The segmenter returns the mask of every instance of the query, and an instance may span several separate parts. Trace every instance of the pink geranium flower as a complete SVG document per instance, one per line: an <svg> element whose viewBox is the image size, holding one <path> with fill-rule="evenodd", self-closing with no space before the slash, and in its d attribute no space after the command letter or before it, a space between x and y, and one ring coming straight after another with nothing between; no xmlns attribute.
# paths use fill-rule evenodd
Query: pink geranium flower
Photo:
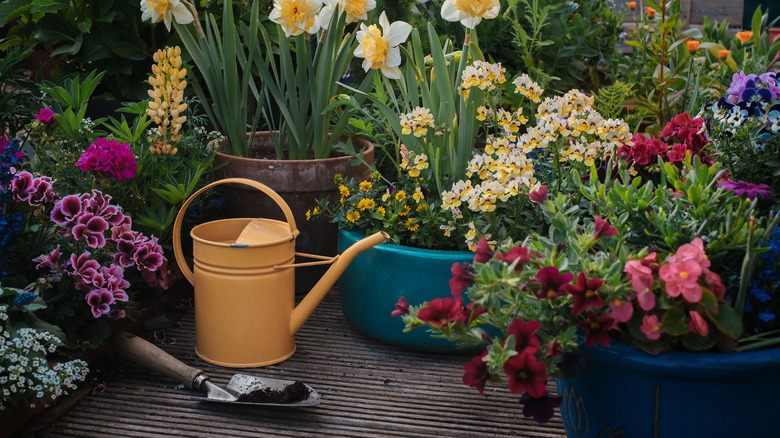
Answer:
<svg viewBox="0 0 780 438"><path fill-rule="evenodd" d="M533 354L529 353L514 355L504 363L504 371L509 378L508 385L511 393L516 394L526 392L533 397L542 397L546 392L546 384L547 376L544 362L539 362Z"/></svg>
<svg viewBox="0 0 780 438"><path fill-rule="evenodd" d="M11 179L10 187L13 194L13 200L17 202L21 202L29 200L33 190L32 186L33 186L34 177L30 172L24 171L16 174L12 180Z"/></svg>
<svg viewBox="0 0 780 438"><path fill-rule="evenodd" d="M642 322L641 331L646 335L649 340L659 340L661 333L661 327L659 319L656 315L644 315Z"/></svg>
<svg viewBox="0 0 780 438"><path fill-rule="evenodd" d="M137 246L133 256L133 260L139 270L145 270L156 271L162 264L164 259L162 247L158 243L158 239L153 236L151 238L145 239L141 242L137 242Z"/></svg>
<svg viewBox="0 0 780 438"><path fill-rule="evenodd" d="M78 277L76 288L78 290L82 290L89 289L89 287L92 283L92 277L97 273L100 268L100 264L95 260L90 258L91 254L89 252L85 252L80 255L72 254L68 262L66 262L65 272L69 275Z"/></svg>
<svg viewBox="0 0 780 438"><path fill-rule="evenodd" d="M53 117L56 113L50 109L46 108L41 108L38 114L34 114L34 118L45 124L47 124L51 122Z"/></svg>
<svg viewBox="0 0 780 438"><path fill-rule="evenodd" d="M32 186L29 195L28 203L33 206L38 206L55 202L59 200L59 196L53 191L53 181L51 177L43 176L34 179L32 182Z"/></svg>
<svg viewBox="0 0 780 438"><path fill-rule="evenodd" d="M61 255L61 246L58 244L55 249L48 254L40 256L33 260L33 262L37 262L36 268L39 269L46 268L54 270L59 268L59 263Z"/></svg>
<svg viewBox="0 0 780 438"><path fill-rule="evenodd" d="M90 306L93 315L96 319L110 311L110 305L114 303L114 296L110 291L103 289L94 289L86 294L85 299Z"/></svg>
<svg viewBox="0 0 780 438"><path fill-rule="evenodd" d="M134 178L138 167L131 149L127 143L121 143L114 140L110 140L103 138L99 138L85 151L75 165L85 172L89 171L96 173L101 176L110 175L116 179L120 183L127 179Z"/></svg>

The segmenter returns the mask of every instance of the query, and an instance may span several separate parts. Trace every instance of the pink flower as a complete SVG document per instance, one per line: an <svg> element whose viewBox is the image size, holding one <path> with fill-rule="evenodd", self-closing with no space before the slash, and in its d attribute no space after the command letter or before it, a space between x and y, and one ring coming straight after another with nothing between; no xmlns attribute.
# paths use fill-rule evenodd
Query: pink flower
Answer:
<svg viewBox="0 0 780 438"><path fill-rule="evenodd" d="M717 297L722 299L725 295L726 291L725 287L722 283L719 275L705 268L704 271L705 277L705 281L708 287L713 294Z"/></svg>
<svg viewBox="0 0 780 438"><path fill-rule="evenodd" d="M659 156L665 156L669 146L661 140L647 137L643 134L636 134L631 140L632 145L625 144L618 149L618 155L624 156L629 163L634 163L641 165L655 164Z"/></svg>
<svg viewBox="0 0 780 438"><path fill-rule="evenodd" d="M84 152L75 165L85 172L87 171L111 175L120 183L127 179L134 178L138 167L130 147L127 143L120 143L114 140L108 140L104 138L99 138Z"/></svg>
<svg viewBox="0 0 780 438"><path fill-rule="evenodd" d="M526 392L533 397L542 397L546 392L546 384L547 376L544 362L539 362L533 354L529 353L514 355L505 362L504 366L504 370L509 378L508 385L511 393L516 394Z"/></svg>
<svg viewBox="0 0 780 438"><path fill-rule="evenodd" d="M682 295L685 300L691 303L695 303L702 299L702 291L701 287L698 283L699 276L702 272L702 268L695 260L689 259L681 262L663 264L659 271L660 277L665 281L667 294L672 297L676 297Z"/></svg>
<svg viewBox="0 0 780 438"><path fill-rule="evenodd" d="M76 286L76 290L81 290L88 289L92 282L92 277L97 273L100 268L99 263L95 260L90 258L91 254L89 252L85 252L80 255L72 254L68 262L66 262L65 272L71 276L77 276L78 280Z"/></svg>
<svg viewBox="0 0 780 438"><path fill-rule="evenodd" d="M464 367L465 372L462 379L464 384L477 389L480 395L484 395L484 388L486 382L490 376L487 363L482 359L488 355L488 351L486 350L480 355L474 356L469 363L465 364Z"/></svg>
<svg viewBox="0 0 780 438"><path fill-rule="evenodd" d="M529 193L529 198L532 202L539 203L539 204L543 203L548 199L547 194L547 185L543 185L536 188Z"/></svg>
<svg viewBox="0 0 780 438"><path fill-rule="evenodd" d="M646 335L649 340L659 340L661 333L661 328L659 318L655 315L644 315L642 322L641 331Z"/></svg>
<svg viewBox="0 0 780 438"><path fill-rule="evenodd" d="M82 202L79 196L75 195L69 195L57 202L52 211L50 217L53 222L63 227L68 228L75 222L83 210Z"/></svg>
<svg viewBox="0 0 780 438"><path fill-rule="evenodd" d="M602 279L587 279L585 273L581 271L578 275L576 285L568 284L563 286L568 293L574 296L574 302L572 308L572 313L577 316L589 307L600 307L604 305L603 301L597 293L598 289L603 285Z"/></svg>
<svg viewBox="0 0 780 438"><path fill-rule="evenodd" d="M655 297L651 289L655 280L653 270L657 265L655 263L656 257L656 253L654 252L640 260L629 260L624 267L624 271L632 282L632 288L637 294L637 299L640 306L643 310L648 311L653 309L655 305Z"/></svg>
<svg viewBox="0 0 780 438"><path fill-rule="evenodd" d="M610 309L609 316L616 320L615 321L624 323L629 321L633 313L633 306L630 302L616 299L610 303ZM653 308L654 306L654 299L653 301Z"/></svg>
<svg viewBox="0 0 780 438"><path fill-rule="evenodd" d="M52 178L45 176L36 178L32 181L32 185L28 202L32 206L38 206L58 201L59 197L53 190L53 182Z"/></svg>
<svg viewBox="0 0 780 438"><path fill-rule="evenodd" d="M56 113L50 109L46 108L41 108L39 114L34 114L34 117L38 120L45 124L51 123L53 116L58 113Z"/></svg>
<svg viewBox="0 0 780 438"><path fill-rule="evenodd" d="M480 263L484 264L491 260L495 252L491 248L485 237L482 237L479 241L475 249L475 253L474 260L475 263Z"/></svg>
<svg viewBox="0 0 780 438"><path fill-rule="evenodd" d="M144 270L141 272L141 276L144 281L151 287L158 287L164 290L168 290L168 260L164 258L162 265L156 271Z"/></svg>
<svg viewBox="0 0 780 438"><path fill-rule="evenodd" d="M613 235L617 235L618 233L617 229L599 216L595 216L595 227L592 236L595 241L603 237Z"/></svg>
<svg viewBox="0 0 780 438"><path fill-rule="evenodd" d="M545 358L554 357L552 356L558 357L563 356L564 352L561 343L556 339L545 346Z"/></svg>
<svg viewBox="0 0 780 438"><path fill-rule="evenodd" d="M453 277L449 282L452 296L456 298L460 298L464 290L469 286L473 284L475 279L472 266L466 263L454 263L451 268L451 270Z"/></svg>
<svg viewBox="0 0 780 438"><path fill-rule="evenodd" d="M704 319L697 311L691 310L689 313L691 319L688 324L688 330L693 333L694 332L706 337L709 332L709 328L707 323Z"/></svg>
<svg viewBox="0 0 780 438"><path fill-rule="evenodd" d="M91 283L95 288L107 290L112 293L114 300L119 301L128 301L129 298L124 289L128 288L130 285L129 281L125 280L122 268L116 265L112 265L109 267L100 267L99 271L92 276Z"/></svg>
<svg viewBox="0 0 780 438"><path fill-rule="evenodd" d="M98 318L102 315L107 313L111 310L110 305L114 303L114 296L110 291L103 289L94 289L85 295L85 300L90 306L94 318Z"/></svg>
<svg viewBox="0 0 780 438"><path fill-rule="evenodd" d="M399 298L399 301L395 305L396 310L392 311L391 316L399 316L409 314L409 304L407 300L403 296Z"/></svg>
<svg viewBox="0 0 780 438"><path fill-rule="evenodd" d="M438 327L443 327L452 322L461 321L465 318L463 310L462 299L446 298L437 298L427 303L427 305L418 311L417 317L422 321Z"/></svg>
<svg viewBox="0 0 780 438"><path fill-rule="evenodd" d="M27 201L29 200L33 190L33 187L32 189L34 178L30 172L25 171L17 173L11 181L10 186L13 196L13 200L18 202Z"/></svg>
<svg viewBox="0 0 780 438"><path fill-rule="evenodd" d="M711 264L707 258L705 253L702 239L697 237L691 243L680 246L677 250L674 256L668 257L667 262L676 262L688 260L693 260L699 264L703 268L708 268Z"/></svg>
<svg viewBox="0 0 780 438"><path fill-rule="evenodd" d="M514 269L516 272L520 272L525 264L531 259L531 257L527 248L520 246L515 246L506 253L496 253L495 258L504 262L510 264L517 261Z"/></svg>
<svg viewBox="0 0 780 438"><path fill-rule="evenodd" d="M507 329L508 335L512 335L515 340L515 350L518 354L533 353L537 351L541 343L535 333L541 328L541 324L537 321L531 321L525 322L518 318L515 318Z"/></svg>
<svg viewBox="0 0 780 438"><path fill-rule="evenodd" d="M37 262L36 269L48 268L55 271L59 266L59 262L61 255L61 246L58 244L56 248L46 255L42 255L32 261Z"/></svg>
<svg viewBox="0 0 780 438"><path fill-rule="evenodd" d="M73 227L70 232L75 240L84 239L89 247L94 248L101 248L106 245L104 233L108 228L108 224L103 218L90 213L84 213L79 216L76 223Z"/></svg>
<svg viewBox="0 0 780 438"><path fill-rule="evenodd" d="M137 246L133 256L133 260L139 270L145 270L156 271L162 264L164 259L162 247L159 245L156 237L153 236L137 244Z"/></svg>

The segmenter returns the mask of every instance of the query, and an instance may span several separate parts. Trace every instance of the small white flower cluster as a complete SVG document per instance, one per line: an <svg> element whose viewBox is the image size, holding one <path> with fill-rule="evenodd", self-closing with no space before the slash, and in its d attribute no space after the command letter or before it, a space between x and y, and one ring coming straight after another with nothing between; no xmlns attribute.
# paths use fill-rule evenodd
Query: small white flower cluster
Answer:
<svg viewBox="0 0 780 438"><path fill-rule="evenodd" d="M7 328L9 316L7 306L0 304L0 356L0 391L1 395L0 414L12 406L26 404L31 407L35 406L35 402L48 403L67 393L64 389L76 389L76 382L83 381L89 371L87 363L79 359L58 364L51 368L45 356L49 353L54 353L61 342L56 336L30 328L22 328L12 335Z"/></svg>

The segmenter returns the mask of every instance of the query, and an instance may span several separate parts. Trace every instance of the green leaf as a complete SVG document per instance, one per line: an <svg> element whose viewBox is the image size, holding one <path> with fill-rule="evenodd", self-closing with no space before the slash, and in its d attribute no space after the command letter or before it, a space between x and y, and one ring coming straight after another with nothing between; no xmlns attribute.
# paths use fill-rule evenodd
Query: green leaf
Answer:
<svg viewBox="0 0 780 438"><path fill-rule="evenodd" d="M38 13L47 13L56 12L67 7L71 3L67 0L33 0L31 4L31 12L35 14Z"/></svg>
<svg viewBox="0 0 780 438"><path fill-rule="evenodd" d="M715 338L708 337L704 337L696 333L690 333L682 337L682 342L686 349L694 351L700 351L707 350L715 346L716 342Z"/></svg>
<svg viewBox="0 0 780 438"><path fill-rule="evenodd" d="M708 312L714 313L718 312L718 303L717 298L708 288L702 288L702 298L698 303L705 307Z"/></svg>
<svg viewBox="0 0 780 438"><path fill-rule="evenodd" d="M106 44L114 54L128 60L137 61L141 61L147 59L147 46L145 42L137 36L122 32L108 32L103 35L106 39Z"/></svg>
<svg viewBox="0 0 780 438"><path fill-rule="evenodd" d="M662 318L661 327L664 332L674 335L683 335L689 333L687 324L685 324L685 313L683 309L676 306L665 313Z"/></svg>
<svg viewBox="0 0 780 438"><path fill-rule="evenodd" d="M31 8L31 6L28 0L7 0L7 1L0 3L0 17L3 17L0 23L0 27L23 15Z"/></svg>
<svg viewBox="0 0 780 438"><path fill-rule="evenodd" d="M708 312L712 320L718 328L720 330L727 335L735 339L739 337L742 331L742 325L740 316L732 307L724 303L720 305L719 313L713 314Z"/></svg>

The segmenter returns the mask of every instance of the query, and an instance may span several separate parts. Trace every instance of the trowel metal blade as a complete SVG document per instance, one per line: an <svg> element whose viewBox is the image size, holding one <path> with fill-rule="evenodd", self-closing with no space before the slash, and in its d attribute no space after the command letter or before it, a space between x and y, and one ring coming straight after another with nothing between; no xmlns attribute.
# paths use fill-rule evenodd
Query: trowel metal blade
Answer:
<svg viewBox="0 0 780 438"><path fill-rule="evenodd" d="M236 396L237 400L231 401L221 398L212 398L210 393L208 401L252 405L298 407L317 405L321 400L320 395L308 385L290 380L258 377L242 374L235 374L231 379L226 388L227 392ZM282 400L272 401L264 401L268 392L283 395Z"/></svg>

